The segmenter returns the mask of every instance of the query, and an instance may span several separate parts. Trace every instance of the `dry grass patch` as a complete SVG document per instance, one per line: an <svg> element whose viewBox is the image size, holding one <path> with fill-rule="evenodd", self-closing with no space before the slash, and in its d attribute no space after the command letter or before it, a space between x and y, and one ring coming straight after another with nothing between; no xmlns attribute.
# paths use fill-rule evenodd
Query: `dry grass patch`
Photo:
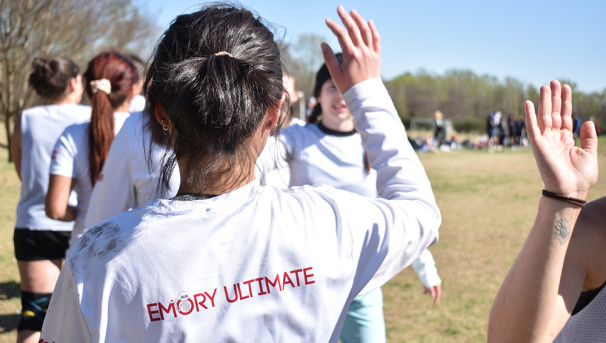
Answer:
<svg viewBox="0 0 606 343"><path fill-rule="evenodd" d="M383 287L388 342L485 342L487 320L492 303L503 279L524 241L533 221L542 185L530 149L489 154L485 151L458 151L447 153L419 155L430 177L443 218L439 242L430 249L435 257L443 284L443 297L441 303L433 307L429 296L422 294L422 285L410 267ZM19 195L19 182L12 164L7 163L7 151L5 147L0 148L0 342L14 342L16 338L17 311L20 307L18 283L19 279L12 243L15 209ZM600 138L600 170L606 170L606 138ZM602 176L601 183L590 193L590 200L606 193L606 180ZM5 144L4 131L0 126L0 144Z"/></svg>

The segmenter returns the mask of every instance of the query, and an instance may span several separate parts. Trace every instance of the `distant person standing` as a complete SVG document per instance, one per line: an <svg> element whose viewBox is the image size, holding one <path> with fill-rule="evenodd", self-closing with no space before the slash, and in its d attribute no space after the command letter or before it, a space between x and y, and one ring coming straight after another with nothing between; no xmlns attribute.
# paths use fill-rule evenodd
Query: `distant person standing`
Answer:
<svg viewBox="0 0 606 343"><path fill-rule="evenodd" d="M44 101L44 105L25 109L18 118L11 143L11 150L17 173L21 181L20 199L17 207L14 240L14 248L21 279L21 317L18 328L18 342L38 342L39 334L67 247L73 223L54 220L47 217L43 208L48 185L48 171L55 142L61 133L67 126L87 120L90 116L90 107L78 104L82 98L83 88L79 68L73 61L63 57L53 58L37 57L32 63L33 70L29 77L29 83Z"/></svg>
<svg viewBox="0 0 606 343"><path fill-rule="evenodd" d="M437 110L435 113L434 118L434 140L438 148L441 146L445 138L445 127L443 117L443 115L441 111Z"/></svg>

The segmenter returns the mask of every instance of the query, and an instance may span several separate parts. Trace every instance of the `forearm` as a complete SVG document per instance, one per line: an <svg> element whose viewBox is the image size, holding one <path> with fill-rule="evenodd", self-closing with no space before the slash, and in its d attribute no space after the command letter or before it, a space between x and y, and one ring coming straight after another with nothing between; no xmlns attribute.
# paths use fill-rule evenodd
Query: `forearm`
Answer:
<svg viewBox="0 0 606 343"><path fill-rule="evenodd" d="M430 251L426 249L422 253L412 264L413 268L417 274L422 283L425 288L430 288L441 284L441 279L438 273L433 256Z"/></svg>
<svg viewBox="0 0 606 343"><path fill-rule="evenodd" d="M352 87L343 96L354 116L356 128L361 135L365 152L373 169L377 171L377 188L379 193L382 213L386 220L387 254L384 259L383 266L363 291L365 292L376 287L395 275L411 263L429 246L437 240L441 217L428 179L421 163L409 143L403 126L390 98L380 79L372 79Z"/></svg>
<svg viewBox="0 0 606 343"><path fill-rule="evenodd" d="M46 213L49 218L61 221L65 221L68 222L73 221L76 219L77 209L75 206L70 206L68 205L63 208L64 209L56 208L52 210L48 210L48 206L46 212Z"/></svg>
<svg viewBox="0 0 606 343"><path fill-rule="evenodd" d="M558 298L566 254L574 225L580 212L580 207L556 200L543 197L540 200L537 217L529 235L515 262L505 280L495 300L489 320L488 335L489 341L514 341L521 342L542 341L558 332L564 324L567 316L564 306L558 306Z"/></svg>
<svg viewBox="0 0 606 343"><path fill-rule="evenodd" d="M372 79L356 85L346 92L344 96L348 106L354 115L356 129L360 132L365 150L372 168L377 171L377 189L379 197L390 200L410 200L423 203L431 215L440 219L440 215L431 186L421 162L408 141L406 133L390 97L380 79Z"/></svg>
<svg viewBox="0 0 606 343"><path fill-rule="evenodd" d="M20 123L20 119L16 121L15 127L11 139L10 149L12 158L14 163L15 169L20 180L22 179L21 174L22 149L22 144Z"/></svg>
<svg viewBox="0 0 606 343"><path fill-rule="evenodd" d="M71 221L75 220L77 212L77 208L68 204L69 197L72 187L73 178L64 176L51 174L49 178L49 185L45 201L45 211L47 216L52 219L63 221Z"/></svg>

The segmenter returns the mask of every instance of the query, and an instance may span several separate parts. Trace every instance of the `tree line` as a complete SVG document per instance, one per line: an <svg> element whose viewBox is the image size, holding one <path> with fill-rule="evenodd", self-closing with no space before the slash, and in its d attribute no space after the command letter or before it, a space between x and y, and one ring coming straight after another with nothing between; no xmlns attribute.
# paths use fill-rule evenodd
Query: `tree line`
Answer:
<svg viewBox="0 0 606 343"><path fill-rule="evenodd" d="M507 77L502 81L492 75L480 75L468 70L450 70L440 75L421 70L405 73L392 79L384 81L403 122L408 126L412 118L432 118L437 110L441 111L447 119L452 120L455 130L462 132L473 132L484 133L486 126L486 119L490 113L499 111L505 115L509 115L523 120L524 112L524 101L528 99L538 105L539 95L539 85L526 84L512 77ZM316 35L308 34L301 36L290 45L283 44L284 63L288 72L296 77L298 89L303 90L308 98L312 93L315 73L323 61L319 45L326 39ZM559 80L572 86L573 93L574 111L583 121L593 118L601 131L606 133L606 87L600 92L584 93L577 90L577 84L571 80Z"/></svg>
<svg viewBox="0 0 606 343"><path fill-rule="evenodd" d="M37 100L27 82L31 61L38 55L62 56L70 58L83 67L90 57L103 50L113 50L139 53L143 59L149 57L156 37L162 30L156 26L152 16L142 13L132 0L0 0L0 117L4 122L9 145L14 120L23 109L35 105ZM384 82L404 123L408 125L412 118L432 118L436 110L443 112L446 118L452 120L457 131L484 132L485 119L490 112L500 111L505 115L522 116L524 99L539 100L538 88L534 85L527 85L513 78L506 78L503 82L491 75L478 75L470 70L451 70L439 75L420 70L414 73L408 72ZM323 61L319 45L325 38L312 34L300 35L292 44L282 43L282 57L287 71L296 78L297 88L305 93L307 98L312 95L315 73ZM588 94L576 91L576 84L568 80L560 80L572 86L576 113L584 120L593 117L602 132L606 132L606 89Z"/></svg>
<svg viewBox="0 0 606 343"><path fill-rule="evenodd" d="M104 0L100 1L80 0L0 0L0 117L4 122L9 146L12 133L14 120L23 109L33 106L38 102L32 89L28 84L28 78L31 71L31 63L34 57L42 55L68 57L83 68L91 57L104 50L114 50L122 52L136 52L140 54L149 54L153 45L149 43L157 34L159 30L153 20L140 11L132 0Z"/></svg>

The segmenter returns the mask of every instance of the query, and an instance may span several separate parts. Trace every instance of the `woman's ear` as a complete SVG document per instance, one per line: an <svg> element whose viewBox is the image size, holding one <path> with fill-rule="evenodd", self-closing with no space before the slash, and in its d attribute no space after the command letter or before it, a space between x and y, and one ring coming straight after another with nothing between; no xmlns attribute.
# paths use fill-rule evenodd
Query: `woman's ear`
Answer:
<svg viewBox="0 0 606 343"><path fill-rule="evenodd" d="M77 76L71 79L69 85L70 89L70 93L78 90L83 87L82 83L82 79L81 75L78 74Z"/></svg>
<svg viewBox="0 0 606 343"><path fill-rule="evenodd" d="M280 117L282 106L284 102L286 94L286 93L283 92L282 98L280 100L275 106L271 106L267 111L264 124L264 129L270 130L274 128L278 122Z"/></svg>
<svg viewBox="0 0 606 343"><path fill-rule="evenodd" d="M170 126L170 121L167 116L165 111L159 100L155 102L154 110L154 114L156 119L160 125L164 128L169 128Z"/></svg>

